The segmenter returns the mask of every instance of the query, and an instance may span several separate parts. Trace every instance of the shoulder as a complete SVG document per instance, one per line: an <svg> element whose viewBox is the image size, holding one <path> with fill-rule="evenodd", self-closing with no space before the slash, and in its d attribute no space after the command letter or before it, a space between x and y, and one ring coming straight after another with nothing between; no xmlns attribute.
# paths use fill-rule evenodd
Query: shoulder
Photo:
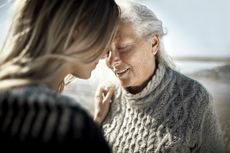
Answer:
<svg viewBox="0 0 230 153"><path fill-rule="evenodd" d="M35 85L33 86L29 86L11 90L7 92L6 93L9 100L10 102L11 100L12 99L19 100L23 103L24 102L28 102L32 104L35 103L39 102L42 106L43 104L66 106L74 106L78 105L79 108L80 106L76 101L70 97L66 96L56 92L56 91L51 90L45 86L39 85Z"/></svg>
<svg viewBox="0 0 230 153"><path fill-rule="evenodd" d="M175 71L171 69L166 70L170 71L172 79L170 84L172 84L166 89L171 91L167 92L171 94L171 97L173 105L173 106L177 106L180 111L179 107L180 108L183 109L187 113L188 117L199 120L204 116L206 111L212 107L213 103L213 102L212 98L210 94L204 86L196 80L189 77L179 72Z"/></svg>
<svg viewBox="0 0 230 153"><path fill-rule="evenodd" d="M17 130L17 134L23 139L25 138L25 142L29 141L34 142L38 141L42 143L55 144L64 144L68 142L68 144L74 143L75 145L79 146L79 144L85 145L89 142L91 146L98 141L100 146L108 148L101 131L93 121L89 114L72 99L68 97L59 94L46 88L34 87L30 87L22 90L15 91L11 91L4 93L0 93L4 98L0 100L0 111L3 111L2 116L0 116L0 120L3 125L0 128L4 128L0 133L3 132L6 137L11 136L6 133L12 133L11 129L12 130ZM10 125L17 125L16 122L20 120L20 124L13 129ZM29 130L26 131L20 127L25 127ZM11 123L7 124L9 120ZM13 113L11 110L14 109Z"/></svg>
<svg viewBox="0 0 230 153"><path fill-rule="evenodd" d="M27 87L22 89L10 91L8 94L8 104L13 103L18 104L18 107L20 107L24 108L26 106L30 108L28 109L34 109L39 112L42 111L42 112L46 111L47 115L52 115L56 114L59 117L66 118L66 120L71 117L74 118L80 116L83 120L83 117L88 118L90 117L86 111L79 105L79 103L72 98L58 93L43 86L30 86L32 87ZM79 122L82 120L78 120Z"/></svg>
<svg viewBox="0 0 230 153"><path fill-rule="evenodd" d="M171 71L174 84L174 90L178 90L176 91L179 92L182 97L187 97L189 96L199 98L208 98L208 100L210 95L209 93L205 87L199 82L198 81L183 74L177 71L170 69L166 70L169 71Z"/></svg>

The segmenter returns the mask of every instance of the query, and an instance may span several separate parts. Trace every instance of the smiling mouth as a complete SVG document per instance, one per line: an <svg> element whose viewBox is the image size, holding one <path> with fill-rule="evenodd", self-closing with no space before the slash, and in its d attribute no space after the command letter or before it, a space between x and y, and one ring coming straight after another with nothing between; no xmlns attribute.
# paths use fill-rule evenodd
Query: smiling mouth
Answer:
<svg viewBox="0 0 230 153"><path fill-rule="evenodd" d="M120 77L126 73L126 71L127 73L129 69L125 69L123 70L117 71L115 72L116 76Z"/></svg>

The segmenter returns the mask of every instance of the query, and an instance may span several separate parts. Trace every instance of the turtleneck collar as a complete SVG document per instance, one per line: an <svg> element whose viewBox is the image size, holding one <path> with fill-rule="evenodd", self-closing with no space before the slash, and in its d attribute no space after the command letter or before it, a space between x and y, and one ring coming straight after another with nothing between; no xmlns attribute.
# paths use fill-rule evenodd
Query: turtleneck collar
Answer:
<svg viewBox="0 0 230 153"><path fill-rule="evenodd" d="M157 71L156 69L155 73L147 84L146 87L144 87L142 91L136 94L133 94L127 91L126 89L122 88L122 90L126 99L130 102L128 103L142 103L142 100L139 100L144 98L146 97L158 87L162 80L165 74L166 70L166 69L165 65L161 64L158 64Z"/></svg>

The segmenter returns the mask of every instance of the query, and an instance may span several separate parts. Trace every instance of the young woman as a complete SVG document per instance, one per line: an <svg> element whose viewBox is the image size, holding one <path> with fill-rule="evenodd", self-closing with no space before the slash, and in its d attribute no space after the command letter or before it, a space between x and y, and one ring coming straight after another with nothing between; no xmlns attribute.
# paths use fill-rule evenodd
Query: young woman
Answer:
<svg viewBox="0 0 230 153"><path fill-rule="evenodd" d="M97 152L109 152L110 150L100 131L86 112L73 100L58 93L62 88L64 78L69 74L79 78L86 79L90 77L92 71L96 66L99 60L105 53L110 44L116 29L119 18L119 11L118 7L113 0L99 0L95 1L87 0L21 0L15 2L15 15L12 21L12 27L0 55L0 143L2 147L9 147L8 150L17 147L24 149L28 149L32 146L42 150L44 146L57 148L67 145L69 149L83 149L85 153L90 150Z"/></svg>

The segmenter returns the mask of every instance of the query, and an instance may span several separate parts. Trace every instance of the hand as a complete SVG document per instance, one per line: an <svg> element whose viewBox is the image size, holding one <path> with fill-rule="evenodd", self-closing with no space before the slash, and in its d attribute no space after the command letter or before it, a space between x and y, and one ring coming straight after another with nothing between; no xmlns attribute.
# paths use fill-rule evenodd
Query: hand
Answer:
<svg viewBox="0 0 230 153"><path fill-rule="evenodd" d="M111 99L114 94L114 87L110 87L106 89L106 87L98 87L97 91L96 89L95 98L95 106L94 121L98 124L100 125L103 121L108 113L109 112L110 104L112 101Z"/></svg>

